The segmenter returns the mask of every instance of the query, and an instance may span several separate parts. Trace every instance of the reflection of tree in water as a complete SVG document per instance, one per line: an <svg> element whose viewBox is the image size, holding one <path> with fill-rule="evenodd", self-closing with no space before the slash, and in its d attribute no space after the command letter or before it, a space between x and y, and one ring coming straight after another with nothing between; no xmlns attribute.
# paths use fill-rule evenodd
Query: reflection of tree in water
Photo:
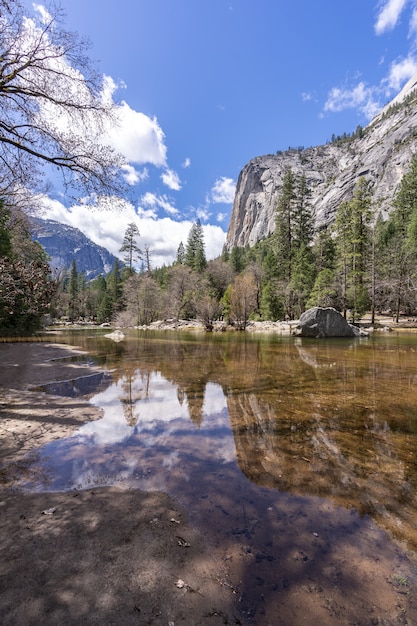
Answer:
<svg viewBox="0 0 417 626"><path fill-rule="evenodd" d="M144 382L144 386L139 391L135 391L134 386L135 381L137 381L137 371L129 372L123 379L122 388L125 393L125 395L119 398L122 405L123 411L127 424L132 427L136 425L140 415L139 411L135 412L135 405L140 401L149 397L149 389L151 372L147 371L145 375L140 378Z"/></svg>
<svg viewBox="0 0 417 626"><path fill-rule="evenodd" d="M200 427L204 417L203 409L207 383L212 381L216 378L214 371L218 372L219 358L219 346L215 344L200 342L177 342L176 344L167 346L169 351L165 358L158 363L162 376L177 386L177 396L181 407L186 401L190 418L195 425Z"/></svg>
<svg viewBox="0 0 417 626"><path fill-rule="evenodd" d="M183 406L185 401L187 401L186 392L178 386L177 389L177 398L180 405L181 406Z"/></svg>
<svg viewBox="0 0 417 626"><path fill-rule="evenodd" d="M203 421L203 412L206 382L198 381L191 385L181 386L181 382L177 385L177 396L180 406L182 406L186 403L189 412L189 416L191 420L196 426L200 427Z"/></svg>
<svg viewBox="0 0 417 626"><path fill-rule="evenodd" d="M200 381L202 382L197 381L192 385L188 385L183 391L184 396L186 397L189 411L189 416L191 420L196 426L200 427L203 421L203 411L205 392L206 382Z"/></svg>

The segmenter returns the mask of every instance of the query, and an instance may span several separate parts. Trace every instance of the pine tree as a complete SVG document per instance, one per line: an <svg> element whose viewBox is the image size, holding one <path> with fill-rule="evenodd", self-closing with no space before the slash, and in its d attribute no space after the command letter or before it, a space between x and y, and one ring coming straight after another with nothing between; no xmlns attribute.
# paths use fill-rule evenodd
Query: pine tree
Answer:
<svg viewBox="0 0 417 626"><path fill-rule="evenodd" d="M78 304L78 316L83 319L86 315L86 305L87 287L87 283L85 273L80 270L77 274L77 282Z"/></svg>
<svg viewBox="0 0 417 626"><path fill-rule="evenodd" d="M226 245L225 243L223 246L221 257L222 261L227 262L229 261L230 255L230 254Z"/></svg>
<svg viewBox="0 0 417 626"><path fill-rule="evenodd" d="M97 312L97 323L100 324L111 321L113 313L113 301L111 296L108 291L105 291L98 307Z"/></svg>
<svg viewBox="0 0 417 626"><path fill-rule="evenodd" d="M303 246L306 248L311 248L314 232L314 214L309 200L310 194L305 175L303 173L298 179L296 183L296 196L292 215L291 219L293 232L293 248L298 249Z"/></svg>
<svg viewBox="0 0 417 626"><path fill-rule="evenodd" d="M292 273L289 288L292 293L291 302L292 300L292 312L297 318L304 312L306 303L314 283L315 277L315 270L313 262L313 256L310 248L303 243L297 248L292 265Z"/></svg>
<svg viewBox="0 0 417 626"><path fill-rule="evenodd" d="M269 247L262 261L262 267L264 283L267 283L277 277L278 271L277 260L276 255L272 247Z"/></svg>
<svg viewBox="0 0 417 626"><path fill-rule="evenodd" d="M413 220L414 215L417 213L417 153L412 159L409 171L402 178L399 189L394 200L394 204L395 212L394 217L399 227L403 229L407 236L412 235L408 231L410 224Z"/></svg>
<svg viewBox="0 0 417 626"><path fill-rule="evenodd" d="M97 314L99 307L107 288L105 279L103 275L99 275L97 278L90 282L87 292L86 303L86 312L88 316L94 320L98 319L97 318Z"/></svg>
<svg viewBox="0 0 417 626"><path fill-rule="evenodd" d="M245 252L244 248L238 246L234 246L231 251L229 258L229 262L231 267L234 272L238 273L242 272L245 267Z"/></svg>
<svg viewBox="0 0 417 626"><path fill-rule="evenodd" d="M73 259L71 264L69 276L68 291L68 316L71 322L78 316L78 272L77 272L75 260Z"/></svg>
<svg viewBox="0 0 417 626"><path fill-rule="evenodd" d="M177 250L177 254L176 263L180 265L184 264L185 260L185 248L183 242L181 241L179 245Z"/></svg>
<svg viewBox="0 0 417 626"><path fill-rule="evenodd" d="M293 315L299 317L305 309L306 301L312 288L316 275L312 250L312 246L314 231L314 214L309 199L310 194L305 175L303 173L297 181L296 196L292 219L293 227L293 257L291 263L291 272L290 289L292 293L292 299L294 308Z"/></svg>
<svg viewBox="0 0 417 626"><path fill-rule="evenodd" d="M276 226L274 235L277 276L280 281L280 290L284 298L286 313L289 317L293 317L295 305L297 315L301 314L315 278L313 268L312 244L314 231L314 216L309 200L309 190L305 175L295 177L292 171L290 167L284 172L281 191L277 202L276 213Z"/></svg>
<svg viewBox="0 0 417 626"><path fill-rule="evenodd" d="M372 198L369 183L362 176L356 185L352 199L341 204L338 209L334 225L336 237L339 276L341 284L341 300L342 310L345 317L348 308L352 311L353 322L357 315L361 315L369 305L369 296L366 284L367 263L370 246L370 240L371 202Z"/></svg>
<svg viewBox="0 0 417 626"><path fill-rule="evenodd" d="M145 247L144 258L145 267L145 271L148 277L150 277L152 272L152 265L151 254L150 245L146 243Z"/></svg>
<svg viewBox="0 0 417 626"><path fill-rule="evenodd" d="M328 268L323 268L317 275L312 289L307 300L306 304L306 308L318 306L323 307L335 306L337 299L337 293L335 287L335 278L334 271Z"/></svg>
<svg viewBox="0 0 417 626"><path fill-rule="evenodd" d="M324 228L317 233L312 249L316 271L319 272L325 269L334 269L334 265L336 253L335 243L331 235L331 228Z"/></svg>
<svg viewBox="0 0 417 626"><path fill-rule="evenodd" d="M413 294L414 289L409 288L408 283L411 277L415 274L417 234L417 155L414 155L409 171L403 177L397 194L394 200L394 210L390 216L385 228L386 243L391 253L391 261L389 269L389 277L391 288L395 295L392 299L392 307L395 313L395 318L398 323L401 308L415 305Z"/></svg>
<svg viewBox="0 0 417 626"><path fill-rule="evenodd" d="M130 276L133 272L133 266L134 262L140 261L142 257L142 251L139 247L136 242L136 238L140 235L139 230L136 224L133 222L127 225L122 245L119 251L126 253L124 259L129 269Z"/></svg>
<svg viewBox="0 0 417 626"><path fill-rule="evenodd" d="M111 272L108 275L106 279L106 291L108 294L111 302L112 312L111 317L114 312L120 310L121 306L122 286L122 281L121 276L120 265L118 259L115 259Z"/></svg>
<svg viewBox="0 0 417 626"><path fill-rule="evenodd" d="M284 312L282 300L279 296L276 284L274 280L269 280L264 283L261 291L260 306L260 312L262 320L277 320L281 318Z"/></svg>
<svg viewBox="0 0 417 626"><path fill-rule="evenodd" d="M279 278L289 282L291 278L291 265L293 250L293 215L296 197L296 183L294 175L291 168L287 168L284 174L283 178L281 191L277 202L274 234L275 244L275 252L278 263Z"/></svg>
<svg viewBox="0 0 417 626"><path fill-rule="evenodd" d="M192 226L189 234L185 251L184 262L187 265L196 272L201 273L206 267L207 263L205 255L204 238L202 226L199 218Z"/></svg>

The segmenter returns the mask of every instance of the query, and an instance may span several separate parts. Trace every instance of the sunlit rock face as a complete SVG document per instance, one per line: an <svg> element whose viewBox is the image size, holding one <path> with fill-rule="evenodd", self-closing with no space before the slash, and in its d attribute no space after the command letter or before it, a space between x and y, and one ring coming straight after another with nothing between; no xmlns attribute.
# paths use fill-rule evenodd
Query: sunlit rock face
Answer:
<svg viewBox="0 0 417 626"><path fill-rule="evenodd" d="M300 317L298 324L293 333L294 335L304 337L318 338L335 337L354 337L360 335L360 330L356 327L348 323L342 315L332 307L314 307L304 312Z"/></svg>
<svg viewBox="0 0 417 626"><path fill-rule="evenodd" d="M289 166L296 175L304 173L311 192L310 200L317 227L322 227L333 222L338 205L343 201L351 198L357 179L363 176L369 180L373 188L375 205L384 216L389 212L402 177L406 173L412 157L417 150L417 73L396 97L370 123L363 132L363 136L351 140L302 149L294 149L281 154L256 157L245 166L239 176L227 237L227 246L229 250L235 246L252 246L272 233L275 227L275 206L281 190L283 175Z"/></svg>

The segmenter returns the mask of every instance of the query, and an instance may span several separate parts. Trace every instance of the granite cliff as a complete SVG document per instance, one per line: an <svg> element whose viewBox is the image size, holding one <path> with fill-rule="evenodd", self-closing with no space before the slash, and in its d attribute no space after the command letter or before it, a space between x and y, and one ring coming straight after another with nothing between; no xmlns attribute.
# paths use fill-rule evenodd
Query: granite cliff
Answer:
<svg viewBox="0 0 417 626"><path fill-rule="evenodd" d="M358 178L364 176L372 183L376 207L385 215L390 211L394 197L402 177L406 172L413 154L417 151L417 73L395 98L380 111L369 124L355 136L323 145L304 149L291 149L284 153L256 157L245 166L239 176L226 242L229 250L235 246L252 246L273 232L275 225L275 208L285 170L290 166L295 174L304 173L311 191L310 201L317 227L322 227L332 222L339 204L351 197Z"/></svg>

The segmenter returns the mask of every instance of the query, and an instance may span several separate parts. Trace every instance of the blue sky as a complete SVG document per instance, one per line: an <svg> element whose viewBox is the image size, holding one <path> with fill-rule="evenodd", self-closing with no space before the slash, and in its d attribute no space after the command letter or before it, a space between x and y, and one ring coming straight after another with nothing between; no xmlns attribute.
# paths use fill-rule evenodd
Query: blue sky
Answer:
<svg viewBox="0 0 417 626"><path fill-rule="evenodd" d="M334 133L352 132L359 123L364 126L379 109L396 94L417 69L417 0L195 0L61 0L67 28L90 40L89 57L96 61L101 72L111 79L114 100L119 104L125 126L113 139L130 160L129 180L132 184L128 202L122 212L90 211L81 206L73 206L64 198L51 198L46 215L78 227L95 241L117 254L127 223L136 220L141 234L139 245L149 244L155 266L173 261L180 241L185 242L192 223L199 217L203 225L208 259L220 255L228 225L236 181L243 166L252 158L296 146L308 146L326 143Z"/></svg>

